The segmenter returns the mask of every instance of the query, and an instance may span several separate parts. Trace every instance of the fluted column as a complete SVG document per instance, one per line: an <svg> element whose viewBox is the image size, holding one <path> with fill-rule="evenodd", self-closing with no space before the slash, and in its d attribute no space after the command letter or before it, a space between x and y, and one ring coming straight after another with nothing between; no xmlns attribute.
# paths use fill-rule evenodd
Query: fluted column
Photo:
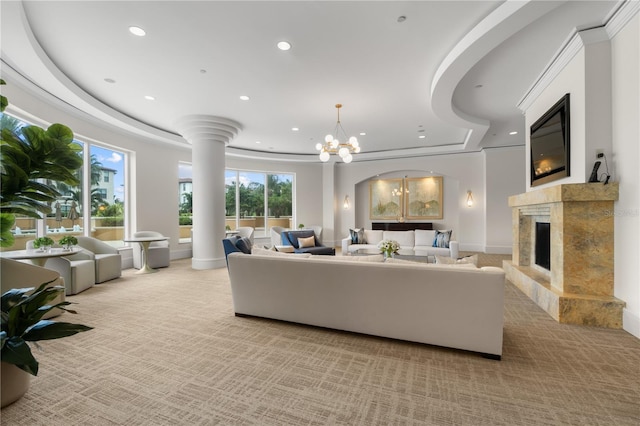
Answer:
<svg viewBox="0 0 640 426"><path fill-rule="evenodd" d="M209 269L225 267L226 264L221 240L225 237L225 148L241 129L241 124L227 118L205 115L190 115L180 118L176 124L179 132L192 146L193 209L192 264L192 269Z"/></svg>

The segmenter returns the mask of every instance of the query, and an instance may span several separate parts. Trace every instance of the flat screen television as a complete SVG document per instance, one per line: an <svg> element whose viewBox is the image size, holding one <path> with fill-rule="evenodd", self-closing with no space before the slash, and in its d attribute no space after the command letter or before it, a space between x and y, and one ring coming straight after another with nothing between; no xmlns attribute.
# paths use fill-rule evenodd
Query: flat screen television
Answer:
<svg viewBox="0 0 640 426"><path fill-rule="evenodd" d="M530 127L531 187L543 184L559 179L570 176L570 95L566 94Z"/></svg>

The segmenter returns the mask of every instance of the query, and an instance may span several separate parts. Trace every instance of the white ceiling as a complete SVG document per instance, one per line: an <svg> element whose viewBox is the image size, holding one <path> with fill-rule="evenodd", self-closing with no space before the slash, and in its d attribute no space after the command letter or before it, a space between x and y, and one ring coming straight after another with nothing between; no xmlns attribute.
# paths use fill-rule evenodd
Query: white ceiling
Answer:
<svg viewBox="0 0 640 426"><path fill-rule="evenodd" d="M353 161L369 159L479 150L483 148L524 144L524 119L516 105L570 35L577 30L603 25L619 1L476 1L231 1L83 1L1 2L2 77L10 84L23 85L41 95L43 91L104 122L163 143L186 144L175 124L184 115L205 114L236 120L243 128L227 149L230 155L288 158L298 161L318 161L314 145L335 128L335 103L342 103L341 122L349 136L367 132L359 138L363 151ZM146 29L146 37L136 37L127 31L132 24ZM292 43L292 49L285 52L275 48L280 39ZM250 95L250 101L240 101L239 95ZM145 100L145 94L155 97L154 101Z"/></svg>

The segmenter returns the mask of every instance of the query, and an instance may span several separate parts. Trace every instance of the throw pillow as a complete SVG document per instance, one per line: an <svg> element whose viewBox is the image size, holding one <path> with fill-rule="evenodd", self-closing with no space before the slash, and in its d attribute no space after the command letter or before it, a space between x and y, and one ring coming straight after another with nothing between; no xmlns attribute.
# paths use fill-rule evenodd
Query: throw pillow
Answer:
<svg viewBox="0 0 640 426"><path fill-rule="evenodd" d="M315 247L315 240L314 236L312 236L308 237L298 238L298 242L299 248Z"/></svg>
<svg viewBox="0 0 640 426"><path fill-rule="evenodd" d="M449 248L449 244L452 232L452 230L442 231L436 230L435 232L435 236L433 244L433 247L445 248Z"/></svg>
<svg viewBox="0 0 640 426"><path fill-rule="evenodd" d="M459 259L454 259L449 257L436 255L435 257L436 261L436 264L472 264L477 266L478 259L478 255L467 256Z"/></svg>
<svg viewBox="0 0 640 426"><path fill-rule="evenodd" d="M252 245L250 239L246 237L242 237L238 239L237 239L235 244L238 249L245 254L251 254L251 249Z"/></svg>
<svg viewBox="0 0 640 426"><path fill-rule="evenodd" d="M358 228L354 229L350 229L350 235L352 243L353 244L366 244L366 241L364 235L364 229L362 228Z"/></svg>

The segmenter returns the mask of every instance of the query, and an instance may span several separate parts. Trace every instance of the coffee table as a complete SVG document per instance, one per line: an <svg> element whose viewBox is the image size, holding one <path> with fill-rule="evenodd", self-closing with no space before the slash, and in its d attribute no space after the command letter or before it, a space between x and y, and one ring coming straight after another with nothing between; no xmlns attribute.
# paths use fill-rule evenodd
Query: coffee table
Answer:
<svg viewBox="0 0 640 426"><path fill-rule="evenodd" d="M396 258L406 260L425 263L434 263L436 259L432 256L416 255L414 249L399 249L397 253L392 257ZM380 249L374 249L362 248L352 253L352 255L360 256L369 255L374 255L381 254Z"/></svg>

